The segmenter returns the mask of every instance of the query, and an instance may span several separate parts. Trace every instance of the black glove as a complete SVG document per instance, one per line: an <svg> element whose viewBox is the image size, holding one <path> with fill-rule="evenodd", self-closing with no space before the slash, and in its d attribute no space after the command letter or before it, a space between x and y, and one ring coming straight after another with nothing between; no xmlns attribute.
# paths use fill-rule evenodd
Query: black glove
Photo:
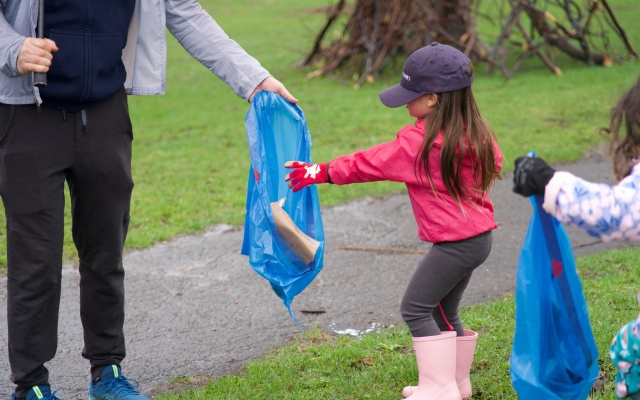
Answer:
<svg viewBox="0 0 640 400"><path fill-rule="evenodd" d="M513 191L525 197L538 194L544 194L546 186L553 176L556 171L552 168L541 158L525 156L526 157L518 157L515 161L515 168L513 180Z"/></svg>

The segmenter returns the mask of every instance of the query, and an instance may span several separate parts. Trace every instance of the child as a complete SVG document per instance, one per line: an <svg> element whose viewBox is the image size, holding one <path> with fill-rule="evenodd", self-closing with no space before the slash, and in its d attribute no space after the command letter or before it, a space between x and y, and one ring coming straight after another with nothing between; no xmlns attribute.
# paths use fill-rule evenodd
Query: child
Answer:
<svg viewBox="0 0 640 400"><path fill-rule="evenodd" d="M309 164L291 160L284 165L292 170L285 178L294 192L310 184L324 183L345 184L386 180L406 183L418 229L418 236L424 241L433 243L431 250L420 262L407 288L401 304L401 313L411 332L419 371L418 387L406 387L403 394L413 400L453 400L472 397L469 376L478 333L463 328L458 312L459 304L473 272L489 255L492 244L492 230L497 227L488 191L494 179L498 178L502 162L502 156L492 131L480 114L471 90L473 65L461 51L447 45L433 43L414 52L406 61L400 83L380 93L379 98L385 106L393 108L405 105L416 123L403 127L392 141L336 158L329 163Z"/></svg>
<svg viewBox="0 0 640 400"><path fill-rule="evenodd" d="M623 326L617 333L612 340L610 348L610 358L618 370L616 377L616 397L626 399L636 400L640 399L640 367L639 363L640 357L640 315L637 319L630 322ZM640 303L640 293L638 299Z"/></svg>
<svg viewBox="0 0 640 400"><path fill-rule="evenodd" d="M601 129L611 135L609 149L612 157L614 173L619 183L613 186L588 182L562 170L557 172L542 159L537 157L518 157L515 162L514 182L513 191L524 196L539 194L544 196L543 208L562 222L586 230L589 234L599 237L606 242L613 240L640 241L640 148L640 78L621 98L611 112L609 127ZM633 322L626 325L612 341L610 356L618 369L616 380L616 397L621 398L640 398L640 358L636 358L637 352L629 352L627 342L640 343L640 335L637 324ZM623 125L626 133L623 138L618 132ZM619 338L624 338L624 344L620 342ZM632 331L633 337L627 336Z"/></svg>

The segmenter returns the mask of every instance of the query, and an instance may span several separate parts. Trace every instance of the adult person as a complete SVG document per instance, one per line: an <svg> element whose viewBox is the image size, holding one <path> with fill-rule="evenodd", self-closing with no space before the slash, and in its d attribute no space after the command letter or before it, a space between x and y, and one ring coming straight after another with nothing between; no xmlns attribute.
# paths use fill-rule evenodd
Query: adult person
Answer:
<svg viewBox="0 0 640 400"><path fill-rule="evenodd" d="M64 182L69 185L73 218L72 235L79 255L80 287L80 310L84 336L82 356L90 361L89 399L134 400L147 399L135 390L136 383L123 376L120 365L125 357L124 322L124 275L122 256L128 227L132 187L131 162L132 130L126 94L148 95L163 94L165 85L166 47L165 28L169 30L190 54L226 83L240 98L250 101L259 90L275 91L291 102L298 102L284 86L228 36L196 0L46 0L44 7L44 39L34 38L38 19L38 0L0 0L0 189L7 220L7 269L8 347L12 381L17 386L11 400L58 399L50 387L48 369L43 365L55 356L60 298L64 213ZM34 87L33 73L47 73L47 87Z"/></svg>

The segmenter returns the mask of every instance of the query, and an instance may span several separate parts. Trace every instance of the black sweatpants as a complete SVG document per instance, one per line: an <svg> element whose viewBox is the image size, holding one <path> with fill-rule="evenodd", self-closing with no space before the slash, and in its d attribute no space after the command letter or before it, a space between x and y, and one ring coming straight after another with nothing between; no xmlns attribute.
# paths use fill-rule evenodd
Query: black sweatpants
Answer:
<svg viewBox="0 0 640 400"><path fill-rule="evenodd" d="M5 209L7 224L7 260L8 268L7 291L9 357L13 382L17 385L16 394L23 397L31 386L48 382L48 371L43 365L56 354L61 281L62 254L64 226L64 183L69 185L72 214L72 234L80 259L80 310L84 333L84 347L82 355L90 361L92 373L104 365L119 364L125 356L123 329L124 315L124 275L122 256L129 220L130 202L133 185L131 173L131 154L132 132L125 90L121 91L85 111L72 113L44 107L39 112L35 105L0 105L0 191Z"/></svg>
<svg viewBox="0 0 640 400"><path fill-rule="evenodd" d="M454 242L444 242L434 244L428 253L420 262L405 292L401 305L401 313L413 337L420 337L438 335L442 331L456 330L458 336L464 336L463 326L459 316L459 304L471 278L472 272L486 260L490 253L492 245L492 231L474 237Z"/></svg>

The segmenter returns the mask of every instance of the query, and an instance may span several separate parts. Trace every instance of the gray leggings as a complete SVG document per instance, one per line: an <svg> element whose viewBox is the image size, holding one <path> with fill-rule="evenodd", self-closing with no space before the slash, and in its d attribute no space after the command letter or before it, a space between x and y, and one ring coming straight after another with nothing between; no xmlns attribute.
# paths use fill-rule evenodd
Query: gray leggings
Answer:
<svg viewBox="0 0 640 400"><path fill-rule="evenodd" d="M442 331L456 330L458 336L463 336L463 326L459 316L459 305L463 294L470 280L473 270L482 264L488 258L492 245L492 232L488 231L474 237L454 242L448 242L436 243L428 253L420 262L409 283L401 303L401 314L413 337L420 337L438 335Z"/></svg>

